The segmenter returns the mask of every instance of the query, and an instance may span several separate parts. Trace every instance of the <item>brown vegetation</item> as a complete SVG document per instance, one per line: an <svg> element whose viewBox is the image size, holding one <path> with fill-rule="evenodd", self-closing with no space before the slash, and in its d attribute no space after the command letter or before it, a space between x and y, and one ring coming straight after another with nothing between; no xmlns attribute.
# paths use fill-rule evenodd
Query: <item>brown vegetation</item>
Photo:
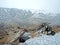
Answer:
<svg viewBox="0 0 60 45"><path fill-rule="evenodd" d="M26 32L30 32L30 35L33 39L33 37L37 37L38 35L38 33L36 33L37 30L41 28L41 26L39 25L35 26L31 26L27 28L16 27L16 26L13 28L5 29L5 32L0 30L0 43L16 43L17 44L18 43L18 39L16 39L16 40L11 42L11 41L14 37L14 40L16 35L17 37L18 32L20 32L19 35L21 35L21 33L25 31ZM55 26L53 26L52 29L57 33L59 33L60 32L60 28L59 28ZM4 33L3 34L3 32L4 32Z"/></svg>

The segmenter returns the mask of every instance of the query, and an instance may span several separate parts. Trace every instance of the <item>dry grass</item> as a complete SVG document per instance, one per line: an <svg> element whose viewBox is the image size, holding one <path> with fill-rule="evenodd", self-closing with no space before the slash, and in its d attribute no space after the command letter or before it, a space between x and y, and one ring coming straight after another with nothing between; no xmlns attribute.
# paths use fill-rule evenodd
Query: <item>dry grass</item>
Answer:
<svg viewBox="0 0 60 45"><path fill-rule="evenodd" d="M19 32L17 31L23 32L25 30L23 28L17 29L19 28L14 27L16 28L7 29L6 31L8 32L8 35L4 33L2 37L4 38L0 39L0 43L10 43L11 40L10 37L15 35ZM33 39L33 37L37 37L38 36L38 32L37 34L35 29L40 27L39 26L39 25L36 26L32 26L27 28L27 29L30 33L30 35ZM53 31L56 31L54 32L59 33L60 32L60 28L54 27L53 26ZM18 39L13 42L11 43L17 43L15 44L19 43L19 40ZM13 37L12 38L13 40Z"/></svg>
<svg viewBox="0 0 60 45"><path fill-rule="evenodd" d="M60 28L54 27L53 30L54 31L57 33L59 33L60 32Z"/></svg>

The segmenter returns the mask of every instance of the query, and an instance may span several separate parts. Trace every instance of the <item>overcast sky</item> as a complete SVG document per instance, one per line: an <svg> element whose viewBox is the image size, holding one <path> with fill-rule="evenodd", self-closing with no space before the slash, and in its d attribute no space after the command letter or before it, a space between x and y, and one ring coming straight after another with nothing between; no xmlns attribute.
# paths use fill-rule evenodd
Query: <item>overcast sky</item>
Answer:
<svg viewBox="0 0 60 45"><path fill-rule="evenodd" d="M36 10L37 9L47 11L47 12L60 13L60 0L0 0L0 7L15 8L24 9L35 9Z"/></svg>

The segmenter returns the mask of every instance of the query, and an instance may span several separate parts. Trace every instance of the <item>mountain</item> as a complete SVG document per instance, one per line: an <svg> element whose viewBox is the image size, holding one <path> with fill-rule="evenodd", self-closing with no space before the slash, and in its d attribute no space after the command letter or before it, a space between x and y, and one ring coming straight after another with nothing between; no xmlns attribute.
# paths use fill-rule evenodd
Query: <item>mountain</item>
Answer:
<svg viewBox="0 0 60 45"><path fill-rule="evenodd" d="M59 19L60 21L60 14L50 13L46 13L38 11L36 12L35 12L33 16L30 18L36 20L36 19L41 21L44 22L49 22L54 24L58 24L59 26L60 22Z"/></svg>
<svg viewBox="0 0 60 45"><path fill-rule="evenodd" d="M60 24L60 20L59 22L60 18L60 14L49 13L41 12L41 10L26 10L13 8L0 8L0 23L4 22L4 23L8 24L7 23L9 24L10 22L11 24L16 23L16 24L24 26L25 24L27 26L32 24L36 24L42 22L48 22Z"/></svg>
<svg viewBox="0 0 60 45"><path fill-rule="evenodd" d="M23 25L25 21L26 24L26 21L25 20L30 17L32 16L32 12L29 10L25 10L12 8L0 8L0 22L9 23L18 23L19 26L19 22L22 26Z"/></svg>

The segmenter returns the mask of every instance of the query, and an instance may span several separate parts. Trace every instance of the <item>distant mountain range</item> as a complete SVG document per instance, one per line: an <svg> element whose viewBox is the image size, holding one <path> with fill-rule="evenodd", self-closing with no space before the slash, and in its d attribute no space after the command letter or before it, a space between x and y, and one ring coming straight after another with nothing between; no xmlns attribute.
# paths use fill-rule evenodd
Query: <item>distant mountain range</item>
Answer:
<svg viewBox="0 0 60 45"><path fill-rule="evenodd" d="M17 23L18 25L27 25L31 23L40 22L42 21L42 22L51 22L51 23L55 23L59 25L60 24L60 14L54 14L54 13L45 13L40 11L33 10L33 11L30 10L16 9L15 8L0 8L0 24L1 22L4 22L4 23ZM33 12L34 11L34 12Z"/></svg>

